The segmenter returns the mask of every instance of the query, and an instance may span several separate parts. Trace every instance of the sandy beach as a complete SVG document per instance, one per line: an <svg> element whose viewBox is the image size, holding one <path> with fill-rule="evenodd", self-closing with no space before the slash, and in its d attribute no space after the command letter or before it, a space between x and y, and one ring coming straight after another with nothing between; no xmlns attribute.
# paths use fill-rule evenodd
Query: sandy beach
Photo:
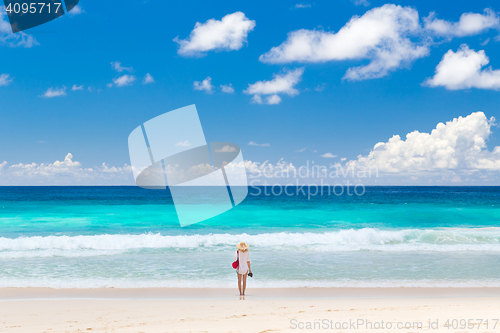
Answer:
<svg viewBox="0 0 500 333"><path fill-rule="evenodd" d="M0 331L5 332L80 332L85 331L114 332L294 332L303 331L334 332L417 332L422 331L445 332L496 332L500 330L500 289L496 288L306 288L282 289L249 289L244 301L231 289L56 289L34 288L7 288L0 291Z"/></svg>

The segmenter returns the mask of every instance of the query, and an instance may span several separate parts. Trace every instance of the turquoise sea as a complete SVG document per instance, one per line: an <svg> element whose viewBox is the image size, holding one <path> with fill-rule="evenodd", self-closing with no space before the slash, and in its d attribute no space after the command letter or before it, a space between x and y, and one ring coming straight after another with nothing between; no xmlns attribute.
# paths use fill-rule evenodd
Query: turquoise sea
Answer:
<svg viewBox="0 0 500 333"><path fill-rule="evenodd" d="M210 220L180 228L170 192L132 187L0 187L0 287L96 288L101 287L215 287L232 288L236 286L236 274L231 265L236 249L235 244L244 241L250 244L250 257L254 276L248 284L252 287L346 287L446 286L463 287L500 286L500 187L367 187L364 195L332 194L325 188L322 195L308 196L308 189L290 188L287 194L273 195L270 188L250 188L248 198L233 209Z"/></svg>

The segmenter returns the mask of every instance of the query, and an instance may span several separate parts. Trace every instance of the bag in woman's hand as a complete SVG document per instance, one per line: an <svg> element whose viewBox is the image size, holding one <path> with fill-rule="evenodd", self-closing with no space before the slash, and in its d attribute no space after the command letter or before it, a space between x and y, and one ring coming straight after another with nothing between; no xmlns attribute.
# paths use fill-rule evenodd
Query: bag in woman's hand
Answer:
<svg viewBox="0 0 500 333"><path fill-rule="evenodd" d="M237 260L232 263L232 268L237 269L238 269L239 264L239 260L238 251L237 252Z"/></svg>

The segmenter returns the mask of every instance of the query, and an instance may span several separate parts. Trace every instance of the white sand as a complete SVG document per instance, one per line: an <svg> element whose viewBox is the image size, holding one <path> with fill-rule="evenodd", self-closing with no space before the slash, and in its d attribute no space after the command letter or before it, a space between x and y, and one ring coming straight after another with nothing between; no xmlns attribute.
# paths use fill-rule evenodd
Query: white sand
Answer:
<svg viewBox="0 0 500 333"><path fill-rule="evenodd" d="M240 300L233 290L221 289L184 289L180 290L156 289L119 290L115 289L73 290L57 290L33 288L23 289L0 289L0 332L80 332L84 331L119 332L375 332L500 332L500 321L494 329L495 319L500 319L500 297L497 289L478 288L472 289L450 288L445 289L431 288L369 289L313 289L249 290L245 300ZM473 319L470 323L474 328L460 329L460 319ZM457 319L458 329L444 327L447 319ZM424 329L415 327L404 329L396 326L412 325L421 322ZM390 321L393 329L373 329L383 322L385 328ZM488 327L484 321L478 330L478 319L488 320ZM435 326L437 321L438 329L429 329L429 319ZM335 329L335 324L342 325L348 329ZM307 329L308 325L314 326L317 321L316 329ZM77 299L86 296L95 299ZM356 326L348 325L355 321Z"/></svg>

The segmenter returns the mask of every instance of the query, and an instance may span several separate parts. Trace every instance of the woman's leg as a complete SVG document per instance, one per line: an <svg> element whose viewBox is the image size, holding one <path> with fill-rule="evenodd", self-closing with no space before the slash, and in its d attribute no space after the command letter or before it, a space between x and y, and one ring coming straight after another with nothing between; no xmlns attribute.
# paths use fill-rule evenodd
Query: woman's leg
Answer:
<svg viewBox="0 0 500 333"><path fill-rule="evenodd" d="M242 295L243 295L242 291L241 282L242 278L242 274L238 274L238 288L241 296Z"/></svg>
<svg viewBox="0 0 500 333"><path fill-rule="evenodd" d="M243 295L245 295L246 283L247 277L247 273L243 275Z"/></svg>

